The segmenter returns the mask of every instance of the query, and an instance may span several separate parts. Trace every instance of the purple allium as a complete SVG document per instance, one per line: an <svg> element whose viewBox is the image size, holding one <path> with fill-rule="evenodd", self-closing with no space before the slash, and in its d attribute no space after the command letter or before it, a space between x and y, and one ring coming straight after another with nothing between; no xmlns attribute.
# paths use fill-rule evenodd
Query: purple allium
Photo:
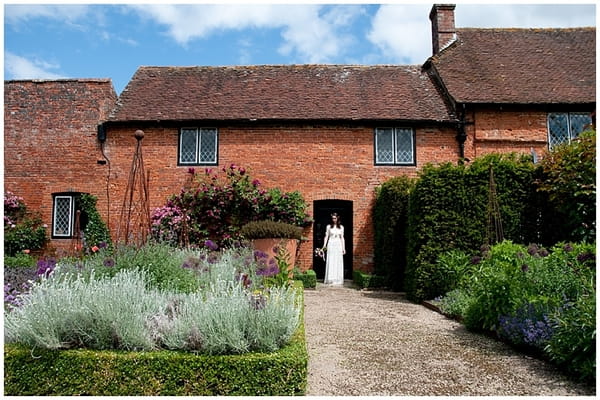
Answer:
<svg viewBox="0 0 600 400"><path fill-rule="evenodd" d="M47 277L53 272L56 266L56 260L53 258L46 258L38 260L37 265L37 275Z"/></svg>
<svg viewBox="0 0 600 400"><path fill-rule="evenodd" d="M539 256L543 257L547 257L549 255L549 251L547 249L543 248L541 248L538 253Z"/></svg>
<svg viewBox="0 0 600 400"><path fill-rule="evenodd" d="M539 247L534 243L533 243L529 245L527 251L529 254L533 256L537 254L539 250Z"/></svg>
<svg viewBox="0 0 600 400"><path fill-rule="evenodd" d="M217 251L219 248L219 246L211 240L206 240L204 243L204 245L208 248L213 251Z"/></svg>
<svg viewBox="0 0 600 400"><path fill-rule="evenodd" d="M476 265L480 263L482 259L480 256L474 256L470 259L470 263L474 265Z"/></svg>
<svg viewBox="0 0 600 400"><path fill-rule="evenodd" d="M589 252L585 252L580 254L577 256L577 261L581 263L583 263L591 259L595 259L595 255L593 253Z"/></svg>
<svg viewBox="0 0 600 400"><path fill-rule="evenodd" d="M98 247L102 249L107 247L107 243L105 242L100 242L98 245Z"/></svg>
<svg viewBox="0 0 600 400"><path fill-rule="evenodd" d="M527 272L529 270L529 266L527 264L523 264L521 267L522 272Z"/></svg>
<svg viewBox="0 0 600 400"><path fill-rule="evenodd" d="M111 258L106 258L103 263L104 266L107 267L114 267L115 263L115 261Z"/></svg>
<svg viewBox="0 0 600 400"><path fill-rule="evenodd" d="M563 248L563 249L565 252L569 252L573 251L573 248L571 244L565 244Z"/></svg>

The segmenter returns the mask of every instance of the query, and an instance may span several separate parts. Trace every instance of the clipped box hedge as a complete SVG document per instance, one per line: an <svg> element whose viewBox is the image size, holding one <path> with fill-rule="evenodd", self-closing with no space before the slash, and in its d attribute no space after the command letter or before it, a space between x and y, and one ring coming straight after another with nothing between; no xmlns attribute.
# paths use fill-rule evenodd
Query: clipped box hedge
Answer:
<svg viewBox="0 0 600 400"><path fill-rule="evenodd" d="M307 270L307 271L300 273L295 273L294 276L294 280L302 282L304 288L312 288L310 289L316 288L317 278L316 274L314 270Z"/></svg>
<svg viewBox="0 0 600 400"><path fill-rule="evenodd" d="M269 353L250 353L239 355L212 356L173 351L137 352L121 351L71 350L32 350L22 345L4 344L4 394L13 396L36 395L76 395L109 396L135 395L142 396L169 395L173 396L184 395L240 395L247 396L266 395L271 396L304 395L307 383L307 366L308 356L306 348L303 311L299 327L288 345L277 351ZM298 281L297 286L303 305L303 296Z"/></svg>
<svg viewBox="0 0 600 400"><path fill-rule="evenodd" d="M353 273L353 280L356 285L360 288L381 288L385 286L385 278L381 276L367 274L363 272L355 270Z"/></svg>

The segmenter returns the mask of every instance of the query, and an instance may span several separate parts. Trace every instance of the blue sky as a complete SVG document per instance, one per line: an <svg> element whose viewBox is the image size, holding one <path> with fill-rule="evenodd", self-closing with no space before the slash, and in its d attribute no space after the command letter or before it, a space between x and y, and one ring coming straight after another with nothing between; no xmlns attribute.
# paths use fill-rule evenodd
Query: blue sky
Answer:
<svg viewBox="0 0 600 400"><path fill-rule="evenodd" d="M4 79L111 78L119 95L140 65L170 66L202 65L207 66L278 64L422 64L431 54L431 28L428 16L433 3L415 2L409 4L396 2L383 4L347 2L312 3L301 4L271 3L238 3L166 5L158 3L102 4L88 5L80 3L61 5L39 2L35 4L4 4ZM583 0L576 5L559 4L484 4L456 2L456 27L569 27L596 26L596 2Z"/></svg>

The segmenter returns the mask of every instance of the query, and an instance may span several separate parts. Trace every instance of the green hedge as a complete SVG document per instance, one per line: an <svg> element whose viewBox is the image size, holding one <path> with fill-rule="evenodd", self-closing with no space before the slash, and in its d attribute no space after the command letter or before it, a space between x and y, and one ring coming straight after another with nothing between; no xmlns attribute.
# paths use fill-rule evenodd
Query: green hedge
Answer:
<svg viewBox="0 0 600 400"><path fill-rule="evenodd" d="M381 276L367 274L360 271L353 271L353 280L356 285L360 288L380 288L385 286L385 278Z"/></svg>
<svg viewBox="0 0 600 400"><path fill-rule="evenodd" d="M401 245L407 241L408 212L410 192L414 186L414 179L404 176L399 176L385 182L377 189L373 217L375 232L375 250L374 254L375 274L384 277L386 286L397 292L405 289L404 278L407 261L406 246Z"/></svg>
<svg viewBox="0 0 600 400"><path fill-rule="evenodd" d="M529 156L521 156L514 154L491 154L476 160L468 166L448 163L436 166L428 165L424 167L409 198L408 261L406 272L406 288L408 297L416 301L434 298L445 293L446 285L435 278L438 257L448 250L455 249L467 251L478 248L488 241L488 214L490 167L493 167L504 237L519 243L538 242L540 229L539 223L541 210L533 212L530 206L535 199L537 204L541 203L534 185L536 169Z"/></svg>
<svg viewBox="0 0 600 400"><path fill-rule="evenodd" d="M314 270L308 270L302 273L298 272L294 272L294 280L301 281L303 285L304 288L316 288L317 278L316 274Z"/></svg>
<svg viewBox="0 0 600 400"><path fill-rule="evenodd" d="M138 395L143 396L166 395L176 396L183 395L241 395L245 396L264 395L272 396L303 395L306 389L308 356L306 348L304 326L302 314L300 326L288 345L278 351L270 353L251 353L240 355L210 356L171 351L141 352L80 350L55 351L31 349L18 345L4 345L4 395L81 395L104 396ZM296 286L301 294L300 283L296 282ZM303 302L303 296L298 300Z"/></svg>

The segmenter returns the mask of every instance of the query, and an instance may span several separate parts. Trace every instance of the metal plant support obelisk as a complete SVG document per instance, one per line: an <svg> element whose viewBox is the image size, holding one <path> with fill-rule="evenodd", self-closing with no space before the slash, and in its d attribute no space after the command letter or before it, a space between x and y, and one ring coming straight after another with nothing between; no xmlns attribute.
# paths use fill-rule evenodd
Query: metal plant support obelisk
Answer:
<svg viewBox="0 0 600 400"><path fill-rule="evenodd" d="M71 242L71 246L70 250L71 256L76 257L82 255L82 244L81 229L81 225L80 221L81 211L77 209L75 219L74 230Z"/></svg>
<svg viewBox="0 0 600 400"><path fill-rule="evenodd" d="M504 239L503 234L503 230L499 205L497 195L495 180L492 166L490 166L489 190L488 197L488 205L487 214L488 218L487 231L487 244L492 245L501 241Z"/></svg>
<svg viewBox="0 0 600 400"><path fill-rule="evenodd" d="M139 246L146 243L150 229L149 192L148 188L149 184L149 175L145 173L142 151L142 146L141 142L144 137L144 132L138 129L134 135L137 142L122 206L117 237L119 241L126 244L133 243Z"/></svg>

